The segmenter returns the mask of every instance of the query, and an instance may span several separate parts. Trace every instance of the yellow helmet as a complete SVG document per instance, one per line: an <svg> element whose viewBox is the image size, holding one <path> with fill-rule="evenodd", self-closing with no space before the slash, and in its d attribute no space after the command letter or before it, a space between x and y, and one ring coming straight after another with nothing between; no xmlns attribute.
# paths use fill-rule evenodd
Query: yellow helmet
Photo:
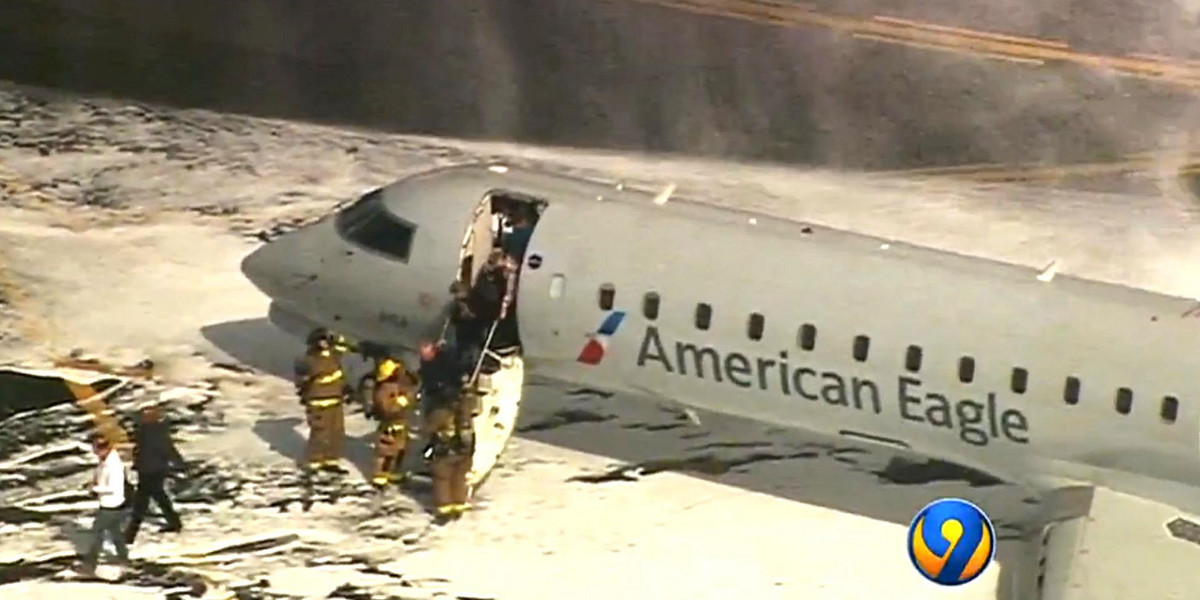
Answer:
<svg viewBox="0 0 1200 600"><path fill-rule="evenodd" d="M377 369L376 376L376 381L383 381L393 376L396 372L402 368L402 364L398 360L391 358L385 358L379 362Z"/></svg>

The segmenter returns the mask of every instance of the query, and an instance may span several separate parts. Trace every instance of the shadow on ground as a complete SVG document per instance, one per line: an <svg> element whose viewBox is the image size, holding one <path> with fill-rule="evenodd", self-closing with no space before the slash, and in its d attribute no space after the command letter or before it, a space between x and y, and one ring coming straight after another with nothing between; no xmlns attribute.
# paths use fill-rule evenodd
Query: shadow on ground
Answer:
<svg viewBox="0 0 1200 600"><path fill-rule="evenodd" d="M304 349L302 341L276 328L265 318L249 319L207 325L201 328L200 333L207 341L227 356L244 365L283 378L292 379L294 361L302 354Z"/></svg>

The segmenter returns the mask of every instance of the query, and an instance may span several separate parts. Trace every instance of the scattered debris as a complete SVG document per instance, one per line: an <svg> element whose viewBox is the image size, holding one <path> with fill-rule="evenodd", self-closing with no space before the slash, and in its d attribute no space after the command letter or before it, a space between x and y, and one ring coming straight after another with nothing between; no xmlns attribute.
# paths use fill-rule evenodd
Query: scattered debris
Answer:
<svg viewBox="0 0 1200 600"><path fill-rule="evenodd" d="M615 419L615 415L601 414L584 410L567 408L557 411L547 419L517 428L517 432L525 433L549 430L573 424L606 422Z"/></svg>
<svg viewBox="0 0 1200 600"><path fill-rule="evenodd" d="M125 432L136 422L138 410L148 403L162 403L165 418L181 432L203 432L225 427L224 414L207 407L217 395L215 391L190 388L176 389L148 380L135 381L96 377L86 386L103 393L71 403L79 389L71 392L54 373L0 371L0 402L9 402L5 386L33 386L15 397L27 403L41 400L39 406L0 404L0 474L17 474L24 478L18 485L31 485L46 479L61 477L79 470L91 460L88 451L72 450L62 444L62 440L72 440L79 445L91 431L99 429L119 444L126 444ZM56 449L34 460L20 453L38 447ZM12 487L9 481L0 478L0 490Z"/></svg>
<svg viewBox="0 0 1200 600"><path fill-rule="evenodd" d="M148 379L154 375L154 364L152 360L145 359L131 366L120 367L109 365L97 359L82 357L82 350L76 349L66 358L57 359L53 361L54 366L60 368L67 368L99 372L127 377Z"/></svg>
<svg viewBox="0 0 1200 600"><path fill-rule="evenodd" d="M647 423L632 423L620 425L623 429L636 430L643 430L653 432L657 432L678 429L685 427L687 423L674 422L670 423L659 423L655 424Z"/></svg>
<svg viewBox="0 0 1200 600"><path fill-rule="evenodd" d="M238 205L203 205L190 207L190 211L202 216L213 217L228 217L238 214L240 211Z"/></svg>
<svg viewBox="0 0 1200 600"><path fill-rule="evenodd" d="M299 533L291 532L269 532L230 541L229 540L218 543L207 549L190 552L184 556L197 557L210 557L218 555L243 554L254 553L292 543L300 539Z"/></svg>
<svg viewBox="0 0 1200 600"><path fill-rule="evenodd" d="M859 459L853 457L869 453L865 449L854 447L842 447L838 448L831 448L827 450L827 454L836 461L846 464L858 464Z"/></svg>
<svg viewBox="0 0 1200 600"><path fill-rule="evenodd" d="M811 450L804 450L784 454L763 452L757 452L734 458L723 458L710 454L681 458L657 459L630 465L621 466L600 474L572 476L568 481L590 483L601 483L617 481L635 481L644 476L670 471L712 476L724 475L739 468L758 463L795 459L809 459L818 457L821 453Z"/></svg>
<svg viewBox="0 0 1200 600"><path fill-rule="evenodd" d="M85 395L93 395L107 391L121 383L119 379L103 378L95 378L83 381L74 381L69 377L59 373L12 367L2 367L0 371L0 421L16 415L43 410L59 405L69 404L84 399ZM0 457L6 455L0 450Z"/></svg>
<svg viewBox="0 0 1200 600"><path fill-rule="evenodd" d="M16 524L35 522L45 522L50 520L51 516L49 514L13 506L0 507L0 522Z"/></svg>
<svg viewBox="0 0 1200 600"><path fill-rule="evenodd" d="M693 447L692 450L713 450L725 448L758 448L771 446L770 442L754 441L747 442L712 442Z"/></svg>
<svg viewBox="0 0 1200 600"><path fill-rule="evenodd" d="M614 393L597 389L583 387L585 388L576 388L568 391L566 395L573 399L578 399L581 397L587 397L610 398L614 396Z"/></svg>
<svg viewBox="0 0 1200 600"><path fill-rule="evenodd" d="M1200 545L1200 524L1181 517L1177 517L1164 525L1166 529L1174 538Z"/></svg>
<svg viewBox="0 0 1200 600"><path fill-rule="evenodd" d="M1054 259L1043 268L1036 277L1039 281L1046 282L1052 281L1057 273L1059 268L1059 264L1057 259Z"/></svg>
<svg viewBox="0 0 1200 600"><path fill-rule="evenodd" d="M245 365L225 362L212 362L212 366L216 368L241 374L251 374L255 372L253 368Z"/></svg>
<svg viewBox="0 0 1200 600"><path fill-rule="evenodd" d="M265 243L273 240L285 234L301 228L314 221L312 217L293 217L271 224L265 228L251 234L252 237Z"/></svg>
<svg viewBox="0 0 1200 600"><path fill-rule="evenodd" d="M677 189L677 185L674 183L670 183L657 194L653 200L653 203L660 206L666 204Z"/></svg>
<svg viewBox="0 0 1200 600"><path fill-rule="evenodd" d="M894 456L883 469L871 472L882 480L894 484L903 485L926 484L941 481L965 481L972 487L986 487L1004 484L1004 481L981 471L969 467L935 459L916 462Z"/></svg>

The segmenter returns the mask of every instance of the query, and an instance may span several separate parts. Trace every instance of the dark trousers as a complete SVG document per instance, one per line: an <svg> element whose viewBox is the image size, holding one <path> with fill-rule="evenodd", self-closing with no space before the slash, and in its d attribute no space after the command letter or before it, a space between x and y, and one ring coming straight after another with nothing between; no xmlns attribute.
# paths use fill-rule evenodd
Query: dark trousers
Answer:
<svg viewBox="0 0 1200 600"><path fill-rule="evenodd" d="M464 372L468 374L473 374L482 353L487 330L477 321L457 323L455 330L455 345L458 352L461 366Z"/></svg>
<svg viewBox="0 0 1200 600"><path fill-rule="evenodd" d="M132 514L126 532L125 540L129 543L133 543L148 509L152 498L157 505L162 515L166 519L168 529L179 529L181 525L180 518L173 506L164 488L166 473L140 473L137 486L133 501Z"/></svg>
<svg viewBox="0 0 1200 600"><path fill-rule="evenodd" d="M122 562L129 562L128 549L121 528L124 515L122 510L111 508L100 508L95 515L90 534L89 544L82 557L84 569L91 571L95 569L103 543L104 537L107 536L114 544L118 558Z"/></svg>

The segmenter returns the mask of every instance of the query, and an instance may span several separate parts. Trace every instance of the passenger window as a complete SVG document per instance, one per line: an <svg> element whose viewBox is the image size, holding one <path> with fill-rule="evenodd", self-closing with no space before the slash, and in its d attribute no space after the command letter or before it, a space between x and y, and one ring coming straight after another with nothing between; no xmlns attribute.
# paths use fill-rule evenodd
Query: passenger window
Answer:
<svg viewBox="0 0 1200 600"><path fill-rule="evenodd" d="M383 195L381 188L368 193L335 217L335 227L340 234L350 241L362 247L402 262L409 260L416 229L415 225L395 215L382 204Z"/></svg>
<svg viewBox="0 0 1200 600"><path fill-rule="evenodd" d="M1117 390L1115 406L1118 413L1125 415L1130 414L1132 407L1133 395L1131 389L1122 387Z"/></svg>
<svg viewBox="0 0 1200 600"><path fill-rule="evenodd" d="M869 349L869 338L863 335L859 335L854 338L852 353L855 360L859 362L864 362L867 360Z"/></svg>
<svg viewBox="0 0 1200 600"><path fill-rule="evenodd" d="M763 315L756 313L751 313L748 324L748 334L751 340L758 341L762 339L764 333L765 321Z"/></svg>
<svg viewBox="0 0 1200 600"><path fill-rule="evenodd" d="M565 290L565 276L562 274L554 274L550 280L549 294L552 299L556 299L561 298Z"/></svg>
<svg viewBox="0 0 1200 600"><path fill-rule="evenodd" d="M1160 410L1160 418L1166 423L1173 423L1176 421L1178 413L1178 399L1172 396L1164 396Z"/></svg>
<svg viewBox="0 0 1200 600"><path fill-rule="evenodd" d="M1064 401L1070 405L1074 405L1079 402L1081 383L1077 377L1071 376L1067 376L1064 391Z"/></svg>
<svg viewBox="0 0 1200 600"><path fill-rule="evenodd" d="M915 373L919 371L921 367L923 353L921 347L914 345L910 345L907 349L905 357L905 366L906 370Z"/></svg>
<svg viewBox="0 0 1200 600"><path fill-rule="evenodd" d="M705 303L699 303L696 308L695 315L695 326L701 330L707 330L710 328L712 316L712 310L711 306Z"/></svg>
<svg viewBox="0 0 1200 600"><path fill-rule="evenodd" d="M602 310L607 311L612 310L615 300L615 288L612 284L606 283L599 287L599 306Z"/></svg>
<svg viewBox="0 0 1200 600"><path fill-rule="evenodd" d="M657 319L659 312L660 298L658 294L654 292L649 292L645 294L643 302L643 314L646 319L651 320Z"/></svg>
<svg viewBox="0 0 1200 600"><path fill-rule="evenodd" d="M798 340L798 344L804 351L812 351L815 347L817 332L815 326L811 324L805 324L799 329Z"/></svg>
<svg viewBox="0 0 1200 600"><path fill-rule="evenodd" d="M1027 392L1028 376L1027 369L1016 367L1012 370L1011 381L1011 390L1016 393L1021 394Z"/></svg>
<svg viewBox="0 0 1200 600"><path fill-rule="evenodd" d="M975 362L973 358L969 356L965 356L960 358L958 366L958 376L961 383L969 383L973 382L975 371Z"/></svg>

